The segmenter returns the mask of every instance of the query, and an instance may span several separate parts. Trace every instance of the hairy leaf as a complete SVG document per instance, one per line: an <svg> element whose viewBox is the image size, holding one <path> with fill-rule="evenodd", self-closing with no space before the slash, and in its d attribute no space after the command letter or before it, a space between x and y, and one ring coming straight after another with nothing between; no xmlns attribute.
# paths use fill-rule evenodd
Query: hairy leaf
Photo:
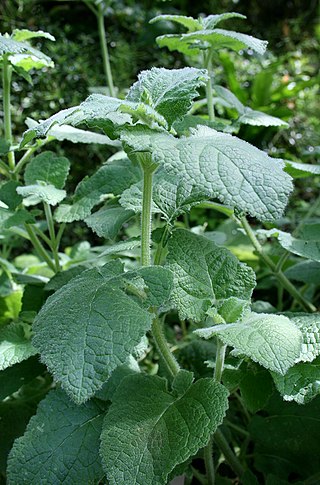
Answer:
<svg viewBox="0 0 320 485"><path fill-rule="evenodd" d="M295 313L288 313L287 315L294 324L299 328L302 333L303 338L301 352L299 357L295 362L311 362L320 355L320 314L318 313L313 314Z"/></svg>
<svg viewBox="0 0 320 485"><path fill-rule="evenodd" d="M98 211L92 214L85 219L85 223L100 237L108 239L114 239L117 235L121 228L123 224L129 220L134 216L134 212L132 210L128 210L118 206L106 206Z"/></svg>
<svg viewBox="0 0 320 485"><path fill-rule="evenodd" d="M104 477L99 455L99 440L105 409L102 403L89 402L79 407L71 401L62 390L52 390L40 404L36 415L32 417L23 436L15 441L8 462L8 481L12 484L17 483L21 484L36 485L40 483L51 483L68 484L75 483L85 485L94 484Z"/></svg>
<svg viewBox="0 0 320 485"><path fill-rule="evenodd" d="M292 253L309 259L315 261L320 262L320 226L318 223L316 226L317 232L311 236L311 238L309 234L301 235L301 237L295 237L289 233L276 229L272 229L265 232L267 236L276 236L281 246L288 251Z"/></svg>
<svg viewBox="0 0 320 485"><path fill-rule="evenodd" d="M249 357L254 361L265 367L278 373L284 375L289 368L293 366L300 354L302 339L302 334L295 324L286 317L277 315L267 314L258 314L252 313L241 321L233 324L217 325L209 328L199 329L194 332L201 337L208 339L215 335L226 344L235 348L238 353Z"/></svg>
<svg viewBox="0 0 320 485"><path fill-rule="evenodd" d="M54 186L58 189L63 189L70 169L70 161L66 158L57 156L54 152L46 151L40 154L31 160L27 166L25 171L24 178L26 185L30 185L37 184L39 180L45 182Z"/></svg>
<svg viewBox="0 0 320 485"><path fill-rule="evenodd" d="M62 204L55 213L55 217L58 222L70 222L84 219L89 216L93 207L103 201L103 198L108 194L120 195L123 191L141 178L141 171L139 167L132 164L127 158L123 158L104 165L100 168L91 177L83 179L76 188L72 205Z"/></svg>
<svg viewBox="0 0 320 485"><path fill-rule="evenodd" d="M143 71L138 75L138 80L130 89L126 99L135 102L143 102L148 104L164 117L168 122L170 128L174 121L182 117L190 109L192 101L198 94L198 88L204 85L207 79L207 72L203 70L187 67L180 69L175 69L153 68L147 71Z"/></svg>
<svg viewBox="0 0 320 485"><path fill-rule="evenodd" d="M181 319L189 318L198 321L204 318L208 309L222 299L233 297L244 299L250 299L255 283L255 276L253 270L244 264L239 262L235 256L225 248L221 248L208 239L184 230L176 230L169 241L168 247L169 251L166 266L174 273L174 286L171 297L173 304L178 310Z"/></svg>
<svg viewBox="0 0 320 485"><path fill-rule="evenodd" d="M47 300L37 317L33 326L34 332L33 344L40 352L43 360L69 395L78 403L84 402L98 390L117 366L123 364L151 326L152 314L143 308L162 298L163 302L169 297L172 278L170 273L162 268L154 268L157 274L150 279L144 268L134 273L122 273L122 266L118 259L100 268L94 268L83 272L65 285ZM141 295L135 284L141 282L143 286ZM157 285L153 291L155 277Z"/></svg>
<svg viewBox="0 0 320 485"><path fill-rule="evenodd" d="M22 322L20 323L13 323L0 329L0 371L29 358L37 353L30 340L30 326Z"/></svg>
<svg viewBox="0 0 320 485"><path fill-rule="evenodd" d="M35 38L44 38L53 41L55 41L55 37L49 33L40 30L38 31L33 31L26 29L14 29L12 33L12 38L16 41L22 42L28 40Z"/></svg>
<svg viewBox="0 0 320 485"><path fill-rule="evenodd" d="M29 206L38 204L40 202L44 202L50 205L56 205L62 201L66 196L66 191L64 190L58 189L54 186L50 184L36 184L23 187L17 187L17 191L24 199L24 205Z"/></svg>
<svg viewBox="0 0 320 485"><path fill-rule="evenodd" d="M167 477L176 465L181 463L207 444L210 436L217 428L222 421L228 406L227 391L222 385L210 379L201 379L193 384L187 381L185 388L180 390L180 395L173 394L166 389L166 381L156 376L132 375L123 379L113 397L113 401L109 411L104 421L101 439L101 454L104 466L110 485L115 485L121 483L152 485L166 485Z"/></svg>

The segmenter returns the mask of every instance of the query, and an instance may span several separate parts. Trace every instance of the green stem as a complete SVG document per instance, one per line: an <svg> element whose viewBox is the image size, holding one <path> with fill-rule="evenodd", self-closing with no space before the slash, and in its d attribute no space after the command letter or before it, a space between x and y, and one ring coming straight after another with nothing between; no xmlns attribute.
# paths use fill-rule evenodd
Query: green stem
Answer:
<svg viewBox="0 0 320 485"><path fill-rule="evenodd" d="M208 80L206 86L207 110L208 108L209 121L214 121L215 117L214 107L213 102L213 97L212 90L213 92L212 79L212 67L211 62L212 52L211 54L210 50L204 58L204 66L208 71Z"/></svg>
<svg viewBox="0 0 320 485"><path fill-rule="evenodd" d="M256 237L247 220L246 217L241 217L240 221L242 226L261 259L271 270L279 281L283 286L291 295L306 311L311 313L316 311L316 307L310 302L301 295L301 294L295 287L287 278L282 271L278 271L275 263L264 253L261 245Z"/></svg>
<svg viewBox="0 0 320 485"><path fill-rule="evenodd" d="M11 88L12 67L10 64L8 59L8 55L4 55L3 60L3 99L4 121L4 132L6 141L10 144L10 150L11 150L12 140L11 110L11 100L10 102ZM8 156L8 164L10 171L14 171L15 167L15 162L14 151L9 151Z"/></svg>
<svg viewBox="0 0 320 485"><path fill-rule="evenodd" d="M106 77L108 88L109 86L110 96L115 98L115 92L111 68L109 56L106 39L106 34L105 30L104 17L101 6L99 4L97 18L101 49L102 53L103 65Z"/></svg>
<svg viewBox="0 0 320 485"><path fill-rule="evenodd" d="M46 203L44 203L44 209L48 227L51 243L51 247L54 258L56 270L57 273L61 270L59 258L55 232L54 223L53 217L50 205Z"/></svg>
<svg viewBox="0 0 320 485"><path fill-rule="evenodd" d="M174 357L172 353L164 335L162 326L161 322L158 318L154 318L152 325L152 334L156 344L159 353L165 363L168 370L172 377L175 377L179 371L180 368L178 363Z"/></svg>
<svg viewBox="0 0 320 485"><path fill-rule="evenodd" d="M236 473L236 475L240 477L244 474L244 470L241 464L236 456L230 447L226 439L220 429L217 429L217 430L214 435L214 440L223 454L227 462L235 473Z"/></svg>
<svg viewBox="0 0 320 485"><path fill-rule="evenodd" d="M151 222L152 188L152 179L154 168L152 165L145 164L141 164L143 171L143 196L142 207L141 230L141 262L142 266L146 266L150 265L151 259L150 247L151 233Z"/></svg>
<svg viewBox="0 0 320 485"><path fill-rule="evenodd" d="M160 265L162 261L163 253L163 251L165 247L165 242L167 238L169 230L168 225L166 225L163 231L161 239L157 247L156 252L154 258L154 264L156 265Z"/></svg>
<svg viewBox="0 0 320 485"><path fill-rule="evenodd" d="M49 256L47 252L42 245L40 241L34 231L32 226L28 224L25 224L25 228L29 237L30 240L39 256L42 260L46 262L49 268L56 273L56 268Z"/></svg>
<svg viewBox="0 0 320 485"><path fill-rule="evenodd" d="M17 164L15 168L15 174L18 175L21 171L22 169L31 157L35 151L39 148L39 146L44 144L43 140L42 143L37 142L36 146L29 148L21 158Z"/></svg>
<svg viewBox="0 0 320 485"><path fill-rule="evenodd" d="M209 442L204 449L204 458L206 471L207 481L207 485L214 485L215 483L215 470L212 455L213 457L213 441L211 436Z"/></svg>

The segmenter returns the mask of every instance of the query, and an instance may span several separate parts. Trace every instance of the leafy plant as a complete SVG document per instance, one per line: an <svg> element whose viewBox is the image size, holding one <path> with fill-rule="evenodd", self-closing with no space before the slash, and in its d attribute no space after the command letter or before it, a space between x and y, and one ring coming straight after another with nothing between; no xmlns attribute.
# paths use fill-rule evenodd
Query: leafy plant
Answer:
<svg viewBox="0 0 320 485"><path fill-rule="evenodd" d="M273 225L283 214L292 190L292 164L272 158L254 146L230 134L230 124L215 119L211 66L215 50L227 47L237 51L248 47L262 55L267 43L249 36L216 28L218 22L241 15L232 13L197 19L179 16L161 16L179 23L190 31L186 34L160 37L159 43L189 54L203 54L203 69L189 67L172 70L157 68L141 72L125 99L93 94L77 107L68 108L39 123L31 123L18 148L12 145L8 74L15 48L28 53L13 37L1 37L6 48L3 57L6 138L1 169L8 180L0 187L3 237L20 236L29 239L42 262L46 263L46 279L17 270L13 264L2 262L3 273L9 281L16 280L24 291L21 307L8 313L0 333L0 363L9 380L17 377L7 372L21 367L38 352L49 373L37 372L41 398L51 388L20 438L15 440L8 459L7 477L10 484L62 483L163 484L183 473L189 481L212 484L237 477L244 483L289 479L291 471L298 472L293 458L280 448L279 457L287 460L285 469L279 471L279 462L269 458L270 442L261 440L261 432L268 434L265 416L250 416L262 408L275 418L290 404L281 401L309 402L318 395L319 318L311 301L297 289L282 270L287 253L276 263L264 251L257 237L277 236L284 249L317 260L318 241L312 227L297 238L278 229L255 234L245 216ZM207 234L200 235L181 226L180 218L202 203L234 219L250 239L262 261L269 268L304 313L267 312L265 306L251 300L256 283L255 271ZM33 153L47 142L65 136L77 141L94 142L103 135L104 142L123 148L93 174L81 181L70 197L64 187L70 167L69 161L47 150L32 158ZM66 223L83 220L97 235L112 242L94 250L83 245L63 253L59 248ZM220 98L237 109L240 116L236 123L249 119L251 123L281 126L281 120L246 108L224 87L215 87ZM141 234L114 244L120 228L141 213ZM209 116L192 117L190 113L201 90L205 88ZM19 385L11 384L5 394L5 404L21 400ZM299 479L305 479L319 471L313 466L299 470ZM256 451L254 461L246 453L251 439ZM76 128L81 125L102 130L104 135ZM183 332L182 342L175 338L173 322ZM27 150L16 165L13 152ZM34 283L41 300L31 299ZM192 344L197 363L187 357ZM181 366L183 350L187 360L186 369ZM311 402L314 415L320 400ZM272 436L277 441L276 427L273 423ZM224 461L227 471L224 479L221 465ZM307 248L303 238L313 239ZM157 223L153 225L153 214L157 214Z"/></svg>

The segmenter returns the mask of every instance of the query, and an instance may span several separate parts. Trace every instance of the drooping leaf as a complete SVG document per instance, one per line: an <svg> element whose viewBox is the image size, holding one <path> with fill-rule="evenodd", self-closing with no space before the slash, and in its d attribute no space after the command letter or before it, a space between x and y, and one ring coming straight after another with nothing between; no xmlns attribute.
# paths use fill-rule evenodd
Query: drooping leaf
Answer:
<svg viewBox="0 0 320 485"><path fill-rule="evenodd" d="M101 437L101 454L103 463L110 485L115 485L121 483L152 485L166 485L167 477L176 465L183 462L201 448L206 445L210 436L217 428L222 421L228 406L227 398L228 392L222 385L210 379L202 379L180 390L180 395L170 393L166 387L166 381L156 376L138 375L132 375L123 379L114 395L112 404L103 424L103 429Z"/></svg>
<svg viewBox="0 0 320 485"><path fill-rule="evenodd" d="M252 313L240 322L232 324L218 325L208 328L199 329L194 332L201 337L207 339L216 336L226 344L236 349L237 353L247 356L264 367L283 375L293 366L300 354L302 341L302 334L295 324L286 317L281 315L267 314L258 314Z"/></svg>
<svg viewBox="0 0 320 485"><path fill-rule="evenodd" d="M92 214L85 219L85 223L100 237L108 239L114 239L119 232L123 224L129 220L134 216L134 212L130 210L125 209L118 206L106 206L102 208L98 211Z"/></svg>
<svg viewBox="0 0 320 485"><path fill-rule="evenodd" d="M66 190L57 189L54 185L43 183L45 184L38 184L30 185L23 187L17 187L17 191L24 199L24 205L29 206L38 204L40 202L44 202L50 205L56 205L60 203L66 196Z"/></svg>
<svg viewBox="0 0 320 485"><path fill-rule="evenodd" d="M261 220L271 220L280 216L285 209L292 186L291 178L283 170L284 162L278 159L272 159L264 152L242 140L228 134L218 132L207 127L200 127L189 137L179 139L145 128L136 128L126 132L122 137L125 143L134 151L151 151L154 162L163 166L168 173L181 177L189 184L226 204L248 213Z"/></svg>
<svg viewBox="0 0 320 485"><path fill-rule="evenodd" d="M267 236L276 236L281 246L288 251L292 253L309 259L315 261L320 262L320 226L318 223L316 226L317 231L313 236L308 234L303 234L299 237L295 237L291 234L277 229L272 229L265 232Z"/></svg>
<svg viewBox="0 0 320 485"><path fill-rule="evenodd" d="M8 477L9 483L16 483L34 485L41 483L57 483L66 484L70 483L87 484L94 484L104 477L99 455L99 438L106 407L100 402L89 402L81 406L74 404L63 391L59 390L52 390L40 404L36 415L32 417L23 436L15 441L8 460Z"/></svg>
<svg viewBox="0 0 320 485"><path fill-rule="evenodd" d="M50 59L46 56L40 51L32 47L27 43L18 41L7 35L0 35L0 56L6 55L17 54L30 54L40 59Z"/></svg>
<svg viewBox="0 0 320 485"><path fill-rule="evenodd" d="M288 371L284 376L277 374L273 374L273 378L276 386L285 401L294 401L300 404L304 404L310 401L320 394L320 357L311 362L307 362L299 363L292 367Z"/></svg>
<svg viewBox="0 0 320 485"><path fill-rule="evenodd" d="M170 128L174 121L182 117L188 111L191 106L192 100L199 94L198 89L205 84L207 77L207 71L188 67L180 69L175 69L153 68L147 71L142 71L139 75L138 80L130 89L126 99L133 102L143 102L149 105L164 117L168 122Z"/></svg>
<svg viewBox="0 0 320 485"><path fill-rule="evenodd" d="M208 239L184 230L176 230L169 241L168 247L169 251L166 266L174 273L174 286L171 297L174 307L177 308L181 319L189 318L198 321L204 318L208 309L222 299L233 297L249 299L255 284L255 276L253 270L239 261L233 254L226 249L218 246Z"/></svg>
<svg viewBox="0 0 320 485"><path fill-rule="evenodd" d="M53 137L58 140L61 141L67 140L73 143L78 143L95 144L106 145L119 148L121 144L116 140L112 140L105 135L93 132L86 130L79 129L71 126L65 125L60 126L54 125L48 132L48 137Z"/></svg>
<svg viewBox="0 0 320 485"><path fill-rule="evenodd" d="M26 168L24 175L25 185L31 185L36 184L40 181L50 184L59 189L63 189L70 169L70 163L67 158L58 156L53 152L49 151L45 151L33 158L29 163Z"/></svg>
<svg viewBox="0 0 320 485"><path fill-rule="evenodd" d="M290 161L286 161L286 166L285 171L295 178L300 178L309 177L315 175L320 175L320 165L318 164L313 164L301 163Z"/></svg>
<svg viewBox="0 0 320 485"><path fill-rule="evenodd" d="M172 275L161 267L148 285L148 274L144 276L144 268L134 273L122 273L122 264L117 259L100 268L89 269L71 280L47 300L37 317L33 326L34 333L33 344L40 352L43 360L69 395L78 403L86 401L100 388L117 366L123 364L151 326L152 315L145 307L149 300L152 305L155 298L166 301L170 295ZM129 291L135 288L136 280L149 290L140 297L139 291ZM153 282L156 277L157 286L153 292ZM156 296L156 290L162 294Z"/></svg>
<svg viewBox="0 0 320 485"><path fill-rule="evenodd" d="M29 73L32 69L41 69L45 67L47 68L54 67L54 62L48 57L40 59L33 55L29 54L16 54L10 56L10 61L13 66L14 70L21 76L25 78L32 85L32 79Z"/></svg>
<svg viewBox="0 0 320 485"><path fill-rule="evenodd" d="M24 323L13 323L0 329L0 370L3 370L15 364L23 361L36 354L37 352L31 343L30 336L30 326Z"/></svg>
<svg viewBox="0 0 320 485"><path fill-rule="evenodd" d="M141 171L139 166L134 166L125 156L124 158L107 163L97 170L91 177L83 179L78 185L75 191L72 205L62 204L55 213L55 217L58 222L70 222L84 219L89 216L93 207L103 201L103 199L107 194L119 195L134 183L141 179Z"/></svg>
<svg viewBox="0 0 320 485"><path fill-rule="evenodd" d="M293 280L311 284L320 285L320 262L308 260L309 261L304 261L296 264L292 266L285 270L285 274L288 278Z"/></svg>
<svg viewBox="0 0 320 485"><path fill-rule="evenodd" d="M35 38L44 38L53 41L55 41L55 37L49 33L40 30L36 31L32 31L27 29L14 29L12 33L12 38L16 41L21 42Z"/></svg>
<svg viewBox="0 0 320 485"><path fill-rule="evenodd" d="M165 14L163 15L159 15L151 19L150 22L151 24L156 22L159 21L171 21L179 24L182 25L188 29L188 31L196 31L200 29L201 28L201 24L199 20L197 20L192 17L180 15L171 15Z"/></svg>

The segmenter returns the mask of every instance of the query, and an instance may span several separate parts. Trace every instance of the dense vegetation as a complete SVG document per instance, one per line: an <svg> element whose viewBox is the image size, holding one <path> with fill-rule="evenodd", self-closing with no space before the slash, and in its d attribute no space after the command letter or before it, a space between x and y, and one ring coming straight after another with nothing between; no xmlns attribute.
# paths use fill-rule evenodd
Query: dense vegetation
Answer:
<svg viewBox="0 0 320 485"><path fill-rule="evenodd" d="M0 143L0 398L0 462L1 484L57 484L164 485L183 474L185 484L319 484L320 283L319 116L319 29L316 19L316 2L278 2L276 19L274 2L202 2L201 8L190 2L116 2L99 0L47 2L3 2L2 13L5 28L0 38L3 122Z"/></svg>

